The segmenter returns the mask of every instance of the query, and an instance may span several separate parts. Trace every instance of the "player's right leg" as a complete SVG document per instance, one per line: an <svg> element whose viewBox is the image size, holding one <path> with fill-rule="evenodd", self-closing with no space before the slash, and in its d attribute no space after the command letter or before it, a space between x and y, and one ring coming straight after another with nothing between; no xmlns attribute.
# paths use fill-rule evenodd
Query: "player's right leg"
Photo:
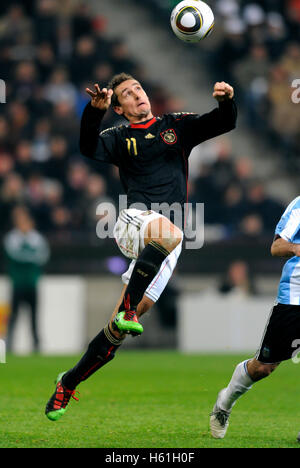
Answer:
<svg viewBox="0 0 300 468"><path fill-rule="evenodd" d="M211 433L214 438L223 438L227 432L229 415L238 398L247 392L252 386L256 382L270 375L278 366L282 361L290 359L294 353L293 343L300 335L300 306L296 305L282 304L278 303L272 309L263 334L260 346L254 358L238 364L227 387L220 391L210 419Z"/></svg>
<svg viewBox="0 0 300 468"><path fill-rule="evenodd" d="M254 383L268 376L278 367L279 363L264 363L259 361L255 358L241 362L237 365L228 386L220 391L210 417L210 425L211 435L215 438L224 438L226 434L229 424L229 417L232 409L238 399L244 394L249 391Z"/></svg>
<svg viewBox="0 0 300 468"><path fill-rule="evenodd" d="M237 365L228 386L220 391L210 417L210 423L211 435L215 438L224 438L229 425L229 417L232 409L238 399L244 394L249 391L254 383L270 375L277 367L280 363L264 363L254 359L243 361Z"/></svg>
<svg viewBox="0 0 300 468"><path fill-rule="evenodd" d="M90 344L86 352L76 366L71 369L66 373L60 375L56 382L56 387L54 393L48 402L46 409L46 414L49 419L55 421L59 419L65 412L67 406L72 396L74 399L74 391L79 383L85 380L111 360L127 335L112 329L112 324L122 302L124 294L135 264L133 261L128 270L123 274L122 279L125 284L122 291L119 301L117 303L107 327L98 334ZM151 308L159 298L170 278L176 265L182 246L178 246L161 268L159 272L148 287L142 300L138 305L137 312L138 318L151 309Z"/></svg>
<svg viewBox="0 0 300 468"><path fill-rule="evenodd" d="M165 217L151 210L146 211L142 211L134 209L128 209L121 212L115 227L114 232L115 237L120 249L125 255L135 259L135 263L130 276L123 300L112 324L113 329L122 332L137 335L143 333L143 327L138 321L136 312L138 304L140 303L148 287L159 272L162 266L169 258L171 254L176 250L178 259L178 252L177 247L181 247L183 232L178 228ZM134 251L129 254L128 250Z"/></svg>
<svg viewBox="0 0 300 468"><path fill-rule="evenodd" d="M70 399L75 394L73 393L78 384L85 380L104 365L114 358L115 353L122 343L126 335L121 330L113 328L112 326L123 302L125 293L128 289L129 282L136 267L136 261L132 261L128 271L124 274L122 278L125 284L121 296L113 313L110 322L90 343L86 352L77 364L60 378L56 385L56 389L49 401L46 408L46 414L51 420L56 420L65 412L55 413L61 406L64 411ZM162 264L157 274L150 283L137 306L136 315L139 317L152 307L152 306L159 298L170 278L177 263L181 250L181 244L180 242ZM136 229L136 222L131 226L133 233L129 243L132 248L132 245L136 248L135 257L137 259L140 248L141 236L144 244L143 227L146 228L148 224L145 220L148 215L147 211L144 216L142 214L140 229ZM149 212L149 219L160 216L152 212ZM118 223L127 231L128 227L126 223ZM120 241L120 235L116 238ZM124 248L128 248L125 242Z"/></svg>

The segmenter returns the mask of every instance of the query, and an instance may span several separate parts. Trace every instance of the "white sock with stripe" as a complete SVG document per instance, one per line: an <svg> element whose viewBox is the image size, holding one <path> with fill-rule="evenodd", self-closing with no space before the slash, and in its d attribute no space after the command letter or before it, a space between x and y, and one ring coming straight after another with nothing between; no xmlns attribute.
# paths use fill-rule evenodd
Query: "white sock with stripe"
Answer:
<svg viewBox="0 0 300 468"><path fill-rule="evenodd" d="M222 391L221 391L218 399L217 404L220 408L226 411L230 411L236 402L238 398L251 389L254 382L250 377L247 370L247 364L248 360L242 362L237 365L230 381L227 387Z"/></svg>

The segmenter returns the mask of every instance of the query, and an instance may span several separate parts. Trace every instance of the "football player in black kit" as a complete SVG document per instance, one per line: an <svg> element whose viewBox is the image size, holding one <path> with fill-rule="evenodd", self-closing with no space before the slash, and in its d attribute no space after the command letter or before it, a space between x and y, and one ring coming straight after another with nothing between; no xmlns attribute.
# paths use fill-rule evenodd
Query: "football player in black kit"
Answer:
<svg viewBox="0 0 300 468"><path fill-rule="evenodd" d="M168 217L153 209L153 204L178 204L182 207L187 200L188 158L192 148L204 141L232 130L235 126L237 114L233 88L225 82L217 82L214 87L213 96L219 103L219 107L202 116L190 113L168 114L161 117L153 116L149 99L141 84L132 76L122 73L113 78L107 88L101 89L95 84L95 90L85 89L92 98L82 114L80 140L80 151L85 156L100 161L116 165L119 169L120 178L127 196L127 208L121 211L114 229L114 237L122 253L132 259L129 269L122 278L125 285L109 323L90 343L86 352L74 368L57 376L56 388L46 407L46 414L49 419L56 421L63 415L71 397L75 398L75 387L112 359L127 334L140 335L144 330L138 320L141 315L150 309L158 299L171 276L181 251L183 235L183 227L174 224ZM99 133L102 120L110 104L117 114L126 118L130 124L105 130Z"/></svg>

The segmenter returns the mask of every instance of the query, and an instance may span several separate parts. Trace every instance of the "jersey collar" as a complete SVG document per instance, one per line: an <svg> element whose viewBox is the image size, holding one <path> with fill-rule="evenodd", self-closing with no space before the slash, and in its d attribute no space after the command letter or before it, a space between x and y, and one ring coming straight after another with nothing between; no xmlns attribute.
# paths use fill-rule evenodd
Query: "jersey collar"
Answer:
<svg viewBox="0 0 300 468"><path fill-rule="evenodd" d="M136 128L146 129L150 127L152 125L157 121L156 117L153 117L152 119L143 123L135 124L130 124L130 128L131 128L138 129Z"/></svg>

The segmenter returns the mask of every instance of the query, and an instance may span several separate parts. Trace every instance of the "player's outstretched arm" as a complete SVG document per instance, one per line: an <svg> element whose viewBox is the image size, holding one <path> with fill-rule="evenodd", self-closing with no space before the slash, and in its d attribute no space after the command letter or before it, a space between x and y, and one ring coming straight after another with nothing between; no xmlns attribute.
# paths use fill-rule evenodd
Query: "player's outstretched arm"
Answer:
<svg viewBox="0 0 300 468"><path fill-rule="evenodd" d="M272 256L274 256L288 258L295 256L300 256L300 244L296 244L288 241L284 239L279 236L276 236L271 246L271 252Z"/></svg>
<svg viewBox="0 0 300 468"><path fill-rule="evenodd" d="M237 109L234 98L234 88L227 83L223 82L218 82L214 84L213 97L219 102L219 107L203 115L188 115L180 121L185 136L186 144L186 148L190 151L195 146L207 140L228 132L234 129L236 125L237 115Z"/></svg>
<svg viewBox="0 0 300 468"><path fill-rule="evenodd" d="M98 84L94 84L94 91L86 87L86 92L91 97L91 101L86 106L82 115L81 122L79 147L80 145L80 152L87 157L109 162L113 162L111 159L112 148L114 143L113 141L108 142L105 146L99 137L100 126L105 113L111 104L111 98L114 91L104 88L101 90Z"/></svg>

